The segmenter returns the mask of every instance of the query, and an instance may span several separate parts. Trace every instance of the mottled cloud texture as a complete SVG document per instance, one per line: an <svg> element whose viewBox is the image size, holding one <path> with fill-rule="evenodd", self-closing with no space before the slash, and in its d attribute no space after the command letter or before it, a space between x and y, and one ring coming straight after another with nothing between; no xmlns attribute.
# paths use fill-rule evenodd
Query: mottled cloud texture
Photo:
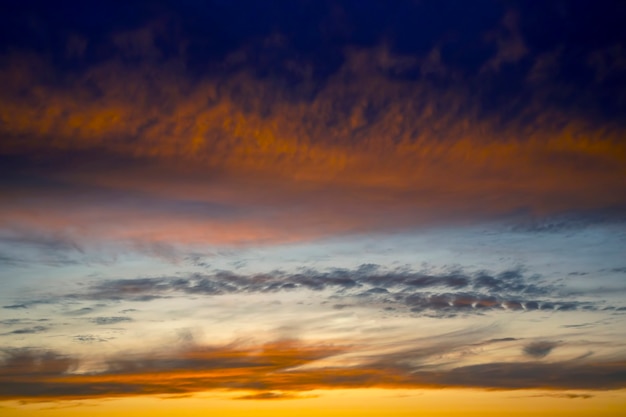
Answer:
<svg viewBox="0 0 626 417"><path fill-rule="evenodd" d="M433 274L405 269L390 271L373 264L365 264L355 270L337 269L325 272L311 269L295 274L276 271L265 274L246 276L224 271L213 274L193 274L187 278L144 278L103 281L90 285L85 292L60 296L71 299L148 302L154 299L187 296L207 296L261 294L301 291L319 292L318 297L326 297L338 303L345 299L352 303L368 305L373 302L406 306L413 312L429 312L438 314L471 313L483 313L490 310L520 310L573 311L578 309L593 310L599 308L592 302L582 302L561 293L562 288L545 282L541 277L524 274L521 270L509 270L495 274L484 271L470 273L460 270L450 273ZM124 317L100 317L95 319L96 325L128 319ZM344 308L349 305L338 304ZM530 351L541 351L537 348Z"/></svg>
<svg viewBox="0 0 626 417"><path fill-rule="evenodd" d="M28 402L218 392L246 401L313 398L315 390L370 388L401 389L536 390L560 398L597 398L580 391L626 390L624 250L626 239L626 60L624 2L604 0L598 2L404 1L164 1L154 2L13 2L0 5L0 384L0 400Z"/></svg>
<svg viewBox="0 0 626 417"><path fill-rule="evenodd" d="M65 73L45 56L19 51L5 52L0 69L0 80L6 87L0 95L2 150L3 228L19 234L38 232L47 236L62 235L75 240L124 240L146 245L156 242L230 244L297 241L336 234L386 230L453 222L457 224L518 215L539 215L606 210L616 213L624 206L624 128L617 118L605 120L598 111L581 111L578 107L609 100L613 96L589 97L607 88L593 76L581 86L567 83L568 78L544 72L544 82L528 83L551 52L532 49L523 30L523 14L508 11L490 30L470 34L496 50L475 68L438 52L442 72L430 73L433 51L410 52L382 43L360 46L349 44L328 50L333 56L332 71L315 75L316 57L294 62L295 46L279 36L238 44L216 64L207 65L201 74L192 70L190 51L176 47L186 42L178 22L154 23L112 34L84 48L107 48L114 54L86 61ZM583 64L573 60L574 50L553 54L559 65L599 65L593 59ZM623 55L618 49L604 58L608 69ZM45 205L46 217L31 215ZM505 71L514 64L522 74ZM274 63L266 62L264 56L275 56ZM446 48L462 48L452 41ZM558 95L572 99L554 101ZM64 203L71 196L71 208Z"/></svg>

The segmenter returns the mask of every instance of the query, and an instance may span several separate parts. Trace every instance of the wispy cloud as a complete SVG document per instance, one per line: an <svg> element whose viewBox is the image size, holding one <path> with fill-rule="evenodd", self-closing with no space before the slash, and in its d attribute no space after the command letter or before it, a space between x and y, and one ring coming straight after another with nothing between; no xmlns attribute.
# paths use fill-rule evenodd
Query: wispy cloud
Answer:
<svg viewBox="0 0 626 417"><path fill-rule="evenodd" d="M31 334L35 334L44 332L49 329L47 328L49 327L41 326L35 326L33 327L17 329L16 329L6 333L0 334L3 335L14 335Z"/></svg>
<svg viewBox="0 0 626 417"><path fill-rule="evenodd" d="M58 399L94 398L149 394L181 394L213 390L254 391L246 399L273 399L292 398L300 392L318 389L372 387L397 388L434 388L455 387L501 389L600 390L625 388L626 384L626 364L622 362L593 362L582 360L548 363L526 362L489 363L457 367L452 366L424 367L432 358L451 348L439 345L431 349L410 349L392 354L367 354L359 364L342 363L342 356L351 350L358 352L358 347L342 345L309 345L294 341L283 340L258 346L229 345L216 347L195 346L175 351L147 354L122 355L106 358L99 371L80 372L80 360L57 353L25 350L3 350L4 359L0 368L0 397L4 399L23 399L35 401ZM333 359L333 365L321 366L316 363Z"/></svg>
<svg viewBox="0 0 626 417"><path fill-rule="evenodd" d="M11 305L6 305L2 307L5 309L10 309L14 310L21 309L27 309L29 305L25 304L13 304Z"/></svg>

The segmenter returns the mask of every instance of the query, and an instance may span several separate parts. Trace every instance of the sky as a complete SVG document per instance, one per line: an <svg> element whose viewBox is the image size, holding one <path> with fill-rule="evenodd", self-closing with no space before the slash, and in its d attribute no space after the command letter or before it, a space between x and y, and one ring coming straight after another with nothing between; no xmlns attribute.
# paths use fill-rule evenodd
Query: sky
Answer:
<svg viewBox="0 0 626 417"><path fill-rule="evenodd" d="M0 414L8 416L151 415L306 415L352 416L469 415L617 416L626 409L626 84L626 3L619 1L449 1L300 0L288 1L81 1L49 2L24 0L0 5Z"/></svg>

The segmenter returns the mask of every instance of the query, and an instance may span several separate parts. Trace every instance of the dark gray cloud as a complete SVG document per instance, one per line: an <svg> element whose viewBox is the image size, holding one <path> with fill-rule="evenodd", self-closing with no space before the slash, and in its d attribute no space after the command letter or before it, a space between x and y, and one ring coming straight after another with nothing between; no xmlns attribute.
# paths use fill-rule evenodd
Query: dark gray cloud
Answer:
<svg viewBox="0 0 626 417"><path fill-rule="evenodd" d="M133 320L129 317L119 316L114 316L110 317L97 317L90 319L91 322L98 325L109 325L116 324L124 322L129 322Z"/></svg>
<svg viewBox="0 0 626 417"><path fill-rule="evenodd" d="M545 282L540 276L528 273L519 268L494 273L486 271L473 272L457 268L448 272L437 273L411 270L406 268L388 269L372 264L366 264L354 269L335 268L326 270L304 269L297 273L274 271L268 273L244 275L226 271L211 273L193 273L186 276L104 280L87 283L81 293L58 294L48 299L24 300L4 308L19 309L40 303L64 303L68 301L114 301L147 302L164 298L185 297L212 297L237 294L271 294L296 291L310 291L319 293L325 303L336 310L352 307L361 307L436 318L449 318L461 315L479 315L501 311L533 312L538 311L567 313L573 311L594 311L607 308L606 304L600 305L592 301L576 299L584 294L563 294L562 287ZM113 325L133 320L125 314L135 310L127 309L119 312L124 316L86 317L92 323L98 325ZM89 306L66 313L75 316L87 315L94 312Z"/></svg>
<svg viewBox="0 0 626 417"><path fill-rule="evenodd" d="M6 319L4 320L0 320L0 324L4 326L10 326L20 324L26 321L22 319Z"/></svg>
<svg viewBox="0 0 626 417"><path fill-rule="evenodd" d="M478 314L498 310L523 311L555 311L564 312L581 310L593 311L599 308L595 303L576 299L577 294L564 295L561 286L545 282L539 275L526 273L523 269L514 269L493 273L486 271L471 272L460 269L449 272L436 273L403 269L388 270L376 265L367 264L355 269L303 270L297 273L274 271L268 273L244 275L228 271L203 274L193 273L186 276L104 280L87 283L83 292L57 295L55 300L128 301L146 302L158 299L185 296L217 296L231 294L276 293L294 291L307 291L322 292L338 306L389 304L411 312L446 317L462 314ZM53 302L49 300L26 300L19 304L4 306L13 309L25 308L34 303ZM97 318L91 320L97 324L111 324L119 318ZM77 315L90 313L87 307L70 313Z"/></svg>
<svg viewBox="0 0 626 417"><path fill-rule="evenodd" d="M94 311L94 309L89 307L85 307L76 310L70 311L66 313L67 315L78 316L88 314Z"/></svg>
<svg viewBox="0 0 626 417"><path fill-rule="evenodd" d="M566 394L554 394L553 396L558 398L577 399L587 399L592 398L595 396L588 394L575 394L570 393Z"/></svg>
<svg viewBox="0 0 626 417"><path fill-rule="evenodd" d="M10 309L14 310L27 309L31 308L33 306L40 304L50 304L58 302L57 298L49 297L46 298L42 297L41 298L29 299L28 300L22 299L14 304L8 305L3 306L4 309Z"/></svg>
<svg viewBox="0 0 626 417"><path fill-rule="evenodd" d="M25 264L27 262L23 259L12 255L1 253L0 254L0 265L9 266L21 266Z"/></svg>
<svg viewBox="0 0 626 417"><path fill-rule="evenodd" d="M11 305L6 305L2 307L5 309L24 309L28 308L28 305L26 304L15 304Z"/></svg>
<svg viewBox="0 0 626 417"><path fill-rule="evenodd" d="M626 387L626 367L623 363L581 363L561 362L557 363L523 362L508 362L506 363L491 363L461 367L439 374L426 375L426 379L447 386L461 387L466 386L497 389L531 389L535 388L554 389L576 389L595 390L618 389Z"/></svg>
<svg viewBox="0 0 626 417"><path fill-rule="evenodd" d="M159 297L176 293L215 295L238 293L275 292L298 289L318 291L332 289L339 291L358 289L365 291L376 289L372 293L396 290L407 292L429 289L457 289L469 288L477 290L544 294L550 291L548 286L538 287L533 283L538 277L529 277L518 271L508 271L492 276L482 272L474 275L460 272L436 275L410 271L388 271L359 269L353 270L336 269L329 271L308 270L294 274L276 271L267 274L239 275L225 270L214 274L193 274L186 278L146 278L111 280L93 284L86 296L105 299L134 299L138 297Z"/></svg>
<svg viewBox="0 0 626 417"><path fill-rule="evenodd" d="M10 319L0 320L0 324L5 326L24 325L29 325L38 322L47 322L51 320L46 318L38 319L32 319L16 318L12 318Z"/></svg>
<svg viewBox="0 0 626 417"><path fill-rule="evenodd" d="M519 340L519 339L511 337L505 337L507 338L503 338L491 339L486 342L491 343L506 342Z"/></svg>
<svg viewBox="0 0 626 417"><path fill-rule="evenodd" d="M33 326L33 327L17 329L3 334L4 335L8 335L15 334L13 335L29 334L33 334L45 332L48 328L49 327L41 326Z"/></svg>
<svg viewBox="0 0 626 417"><path fill-rule="evenodd" d="M83 343L107 342L110 339L100 337L95 335L88 334L86 335L77 335L73 337L73 340Z"/></svg>
<svg viewBox="0 0 626 417"><path fill-rule="evenodd" d="M537 341L539 342L534 342L524 346L523 350L524 354L537 359L542 358L550 354L555 347L558 346L558 342L544 341Z"/></svg>

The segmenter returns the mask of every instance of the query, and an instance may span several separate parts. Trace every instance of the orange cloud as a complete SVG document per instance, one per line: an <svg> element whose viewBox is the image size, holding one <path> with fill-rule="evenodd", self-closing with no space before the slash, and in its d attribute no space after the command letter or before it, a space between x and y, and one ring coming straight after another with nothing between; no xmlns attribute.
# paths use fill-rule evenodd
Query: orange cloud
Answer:
<svg viewBox="0 0 626 417"><path fill-rule="evenodd" d="M107 225L137 224L109 234L114 238L144 240L148 228L154 241L166 236L188 243L286 242L336 234L411 227L451 221L466 222L502 217L522 210L535 216L623 207L625 202L626 152L623 128L570 117L550 108L530 107L503 124L491 116L482 115L462 83L441 90L427 81L396 81L380 73L380 51L348 51L348 61L311 100L295 97L271 80L259 80L244 72L192 81L181 77L175 62L162 68L125 66L109 61L67 80L62 86L51 87L33 67L46 65L35 58L11 57L0 73L0 80L11 87L0 95L0 117L4 139L0 154L22 162L19 170L10 172L20 178L42 178L51 183L36 189L41 201L31 206L14 195L25 191L22 180L5 184L4 215L6 222L56 232L75 224L77 230L100 234L96 219ZM247 219L227 222L170 210L165 222L161 215L146 213L148 202L130 207L122 201L116 210L105 212L99 198L73 201L80 187L190 202L211 202L248 210ZM57 187L66 186L66 199ZM51 207L41 216L41 206Z"/></svg>
<svg viewBox="0 0 626 417"><path fill-rule="evenodd" d="M5 351L5 357L0 368L0 400L18 399L36 401L63 399L96 398L162 394L185 394L214 390L251 391L250 399L269 398L293 398L295 393L321 389L360 388L439 388L450 387L500 389L599 390L624 388L625 362L578 362L548 363L533 362L491 363L439 370L415 369L407 362L412 356L411 351L371 357L359 365L323 367L302 367L346 352L355 347L313 344L308 345L293 341L279 341L259 346L226 346L214 348L192 347L186 350L144 355L127 355L110 358L105 361L105 370L80 370L80 361L56 353L27 351ZM267 394L281 392L280 396Z"/></svg>

